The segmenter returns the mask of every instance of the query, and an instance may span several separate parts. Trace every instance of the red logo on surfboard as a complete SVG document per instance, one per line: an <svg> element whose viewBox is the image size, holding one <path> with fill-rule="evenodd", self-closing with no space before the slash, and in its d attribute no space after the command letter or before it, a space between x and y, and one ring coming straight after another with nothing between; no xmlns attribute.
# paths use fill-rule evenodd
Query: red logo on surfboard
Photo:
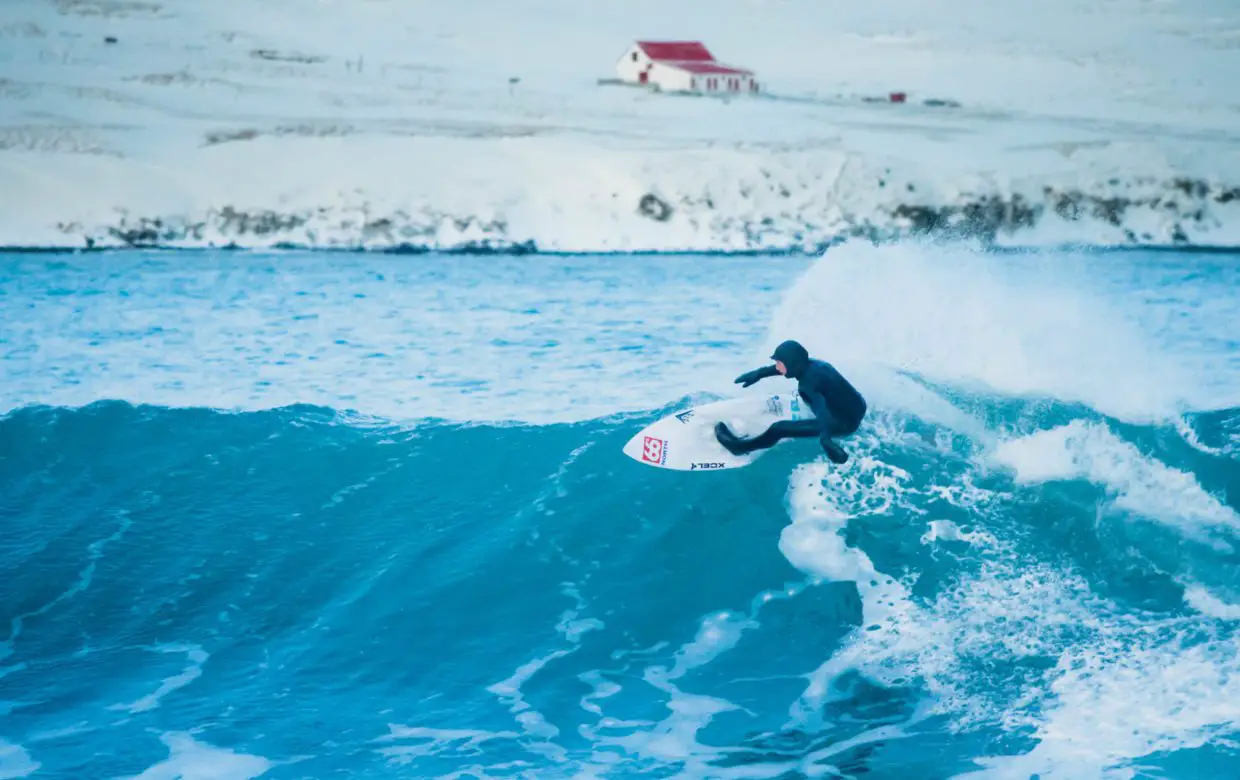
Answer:
<svg viewBox="0 0 1240 780"><path fill-rule="evenodd" d="M653 437L645 436L643 445L642 460L651 463L663 463L665 452L665 441Z"/></svg>

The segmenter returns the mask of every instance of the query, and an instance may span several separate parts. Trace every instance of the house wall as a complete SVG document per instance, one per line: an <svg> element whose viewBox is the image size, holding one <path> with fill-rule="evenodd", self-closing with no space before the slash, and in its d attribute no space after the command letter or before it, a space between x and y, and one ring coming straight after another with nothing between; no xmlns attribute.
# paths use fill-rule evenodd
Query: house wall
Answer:
<svg viewBox="0 0 1240 780"><path fill-rule="evenodd" d="M755 90L756 79L751 76L723 74L697 74L697 91L715 94L744 94ZM731 88L729 80L737 80L736 89Z"/></svg>
<svg viewBox="0 0 1240 780"><path fill-rule="evenodd" d="M689 91L694 74L656 62L652 65L650 73L650 82L658 86L665 91ZM700 88L701 76L697 76Z"/></svg>
<svg viewBox="0 0 1240 780"><path fill-rule="evenodd" d="M617 60L616 69L618 78L626 82L637 83L639 79L639 74L650 64L650 60L637 45L633 45Z"/></svg>

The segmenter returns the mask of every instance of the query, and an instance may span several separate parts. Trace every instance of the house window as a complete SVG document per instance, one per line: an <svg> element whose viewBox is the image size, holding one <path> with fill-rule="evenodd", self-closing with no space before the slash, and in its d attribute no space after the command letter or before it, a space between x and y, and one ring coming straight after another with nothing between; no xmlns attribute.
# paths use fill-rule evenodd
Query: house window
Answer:
<svg viewBox="0 0 1240 780"><path fill-rule="evenodd" d="M631 55L631 60L635 63L638 59L638 54L635 50Z"/></svg>
<svg viewBox="0 0 1240 780"><path fill-rule="evenodd" d="M690 86L691 90L695 90L697 89L697 85L696 78L691 78L691 81Z"/></svg>

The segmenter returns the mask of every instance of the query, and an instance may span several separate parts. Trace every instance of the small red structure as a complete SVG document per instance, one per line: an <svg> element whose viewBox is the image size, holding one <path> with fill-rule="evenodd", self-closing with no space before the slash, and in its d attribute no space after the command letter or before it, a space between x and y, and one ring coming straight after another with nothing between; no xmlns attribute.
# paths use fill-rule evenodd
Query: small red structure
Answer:
<svg viewBox="0 0 1240 780"><path fill-rule="evenodd" d="M759 86L753 71L719 63L711 52L700 41L637 41L621 56L616 66L619 77L624 82L655 86L666 91L716 93L759 92Z"/></svg>

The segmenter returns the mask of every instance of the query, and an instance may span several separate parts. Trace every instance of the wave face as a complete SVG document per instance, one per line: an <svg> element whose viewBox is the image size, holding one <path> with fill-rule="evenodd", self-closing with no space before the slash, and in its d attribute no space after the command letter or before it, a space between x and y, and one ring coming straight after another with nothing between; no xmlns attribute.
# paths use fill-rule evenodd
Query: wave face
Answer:
<svg viewBox="0 0 1240 780"><path fill-rule="evenodd" d="M771 319L743 344L698 345L704 375L750 362L791 332L833 356L871 397L873 411L838 469L804 443L785 443L745 470L692 477L640 467L618 452L633 431L685 402L632 404L664 389L658 381L608 396L614 411L526 421L433 417L386 419L361 403L205 403L207 394L160 397L160 377L192 386L229 369L241 380L255 348L252 336L213 337L242 348L229 365L123 362L138 337L96 318L92 336L47 304L56 289L82 320L105 316L110 295L65 292L56 268L5 273L5 378L21 376L28 397L0 416L0 713L0 777L150 777L465 776L484 777L1224 777L1240 760L1240 405L1231 269L1217 256L972 256L945 249L846 247L828 252L774 298L754 298ZM137 257L114 273L134 296L162 285L166 319L206 326L227 312L196 296L199 260L161 277ZM60 340L98 340L97 368L70 375L50 357L39 386L15 312L33 334L63 320ZM690 300L686 287L662 291L638 262L627 271L582 268L556 295L607 310L599 279L642 290L647 300ZM349 276L296 266L287 274L244 276L255 301L283 285L304 286L325 312L356 286ZM723 326L737 314L705 294L682 306L650 307L649 329ZM628 355L597 353L596 386L628 376ZM699 290L740 284L754 269L722 264ZM599 314L579 319L580 338L601 338L618 324ZM286 320L283 337L265 330L272 350L315 320ZM367 349L406 338L398 330L377 328ZM425 349L467 336L425 331ZM544 346L547 367L580 357ZM449 297L460 280L446 275L434 294ZM307 377L271 376L282 393ZM262 331L263 307L256 303L249 324ZM356 323L375 314L357 298ZM392 296L430 294L408 283ZM506 306L526 306L518 286Z"/></svg>

